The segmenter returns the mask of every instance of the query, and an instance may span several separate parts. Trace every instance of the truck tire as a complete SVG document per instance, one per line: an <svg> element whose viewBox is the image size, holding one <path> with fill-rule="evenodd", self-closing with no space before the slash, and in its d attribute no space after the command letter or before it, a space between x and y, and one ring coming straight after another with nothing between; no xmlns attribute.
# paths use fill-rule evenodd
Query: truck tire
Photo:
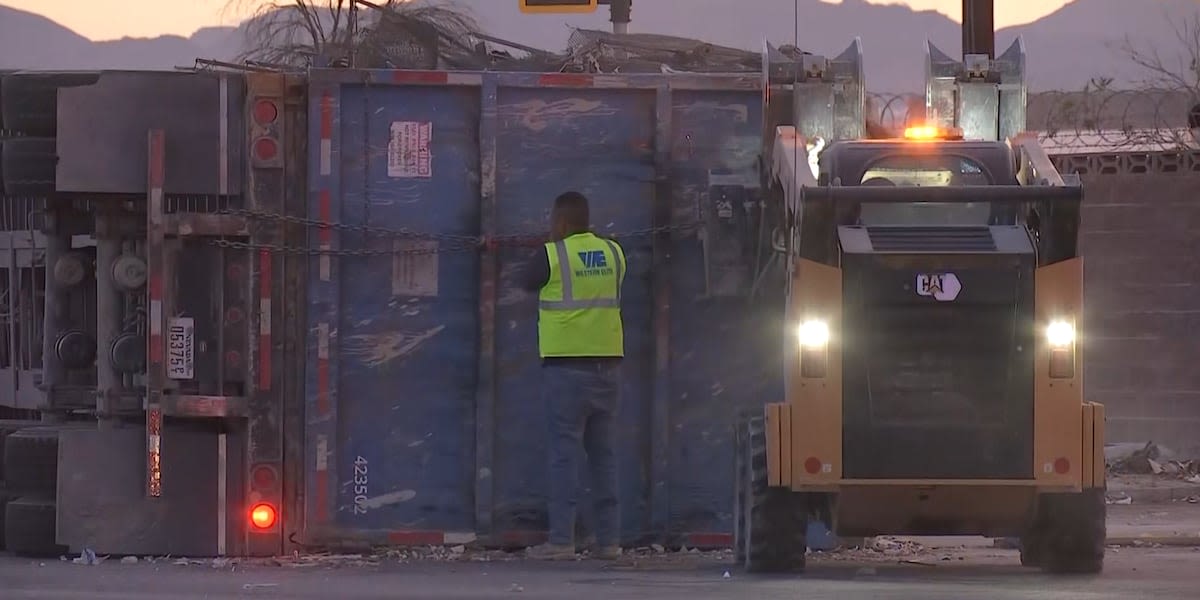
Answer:
<svg viewBox="0 0 1200 600"><path fill-rule="evenodd" d="M5 481L4 460L4 447L6 438L11 434L21 429L36 426L41 423L37 421L9 420L0 420L0 489L3 489L3 482Z"/></svg>
<svg viewBox="0 0 1200 600"><path fill-rule="evenodd" d="M56 543L56 506L53 500L34 497L23 497L9 502L5 508L4 539L8 551L19 556L43 558L60 556L66 553L69 549Z"/></svg>
<svg viewBox="0 0 1200 600"><path fill-rule="evenodd" d="M45 73L17 72L5 76L0 84L0 122L4 123L5 129L28 136L54 137L57 133L57 93L60 88L95 84L99 79L99 74L83 72L69 73Z"/></svg>
<svg viewBox="0 0 1200 600"><path fill-rule="evenodd" d="M59 427L41 426L18 430L5 438L4 467L7 488L13 493L54 498L57 490L58 443Z"/></svg>
<svg viewBox="0 0 1200 600"><path fill-rule="evenodd" d="M14 197L44 197L54 194L56 189L57 141L53 138L22 138L5 139L0 145L0 179L2 179L4 195Z"/></svg>
<svg viewBox="0 0 1200 600"><path fill-rule="evenodd" d="M745 438L747 459L744 474L743 507L745 526L743 543L745 552L744 565L747 571L753 573L802 573L806 565L808 512L802 496L785 489L768 487L765 417L757 416L748 420Z"/></svg>
<svg viewBox="0 0 1200 600"><path fill-rule="evenodd" d="M1043 545L1042 539L1036 534L1031 533L1026 536L1021 538L1019 549L1020 563L1023 567L1038 568L1042 566L1042 562L1041 552Z"/></svg>
<svg viewBox="0 0 1200 600"><path fill-rule="evenodd" d="M1089 489L1077 494L1045 494L1040 499L1040 510L1046 517L1041 524L1041 542L1036 556L1045 572L1059 574L1097 574L1102 572L1106 546L1106 504L1103 489Z"/></svg>

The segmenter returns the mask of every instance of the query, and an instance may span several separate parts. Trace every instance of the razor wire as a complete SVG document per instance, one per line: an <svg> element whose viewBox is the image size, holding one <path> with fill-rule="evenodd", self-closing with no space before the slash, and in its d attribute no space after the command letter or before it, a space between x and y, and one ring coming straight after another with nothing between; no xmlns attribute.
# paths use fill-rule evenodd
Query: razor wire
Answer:
<svg viewBox="0 0 1200 600"><path fill-rule="evenodd" d="M1050 154L1117 152L1168 152L1200 150L1200 91L1187 89L1085 90L1079 91L1032 92L1027 95L1027 130L1037 133ZM867 93L866 120L892 133L902 132L905 127L918 122L925 117L925 97L921 94L893 94Z"/></svg>

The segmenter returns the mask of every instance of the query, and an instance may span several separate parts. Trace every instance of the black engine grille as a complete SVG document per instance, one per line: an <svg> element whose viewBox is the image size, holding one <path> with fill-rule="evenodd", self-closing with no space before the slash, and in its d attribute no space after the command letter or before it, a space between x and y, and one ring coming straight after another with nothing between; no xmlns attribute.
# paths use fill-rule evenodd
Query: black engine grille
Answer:
<svg viewBox="0 0 1200 600"><path fill-rule="evenodd" d="M874 226L867 228L870 243L876 252L902 252L911 251L934 252L990 252L996 250L996 244L990 229L986 227L895 227Z"/></svg>
<svg viewBox="0 0 1200 600"><path fill-rule="evenodd" d="M866 355L871 424L885 427L998 427L1004 425L1006 412L1005 397L1013 383L1012 362L1014 312L1012 306L983 306L909 305L897 307L871 307L865 321L864 342L870 350Z"/></svg>

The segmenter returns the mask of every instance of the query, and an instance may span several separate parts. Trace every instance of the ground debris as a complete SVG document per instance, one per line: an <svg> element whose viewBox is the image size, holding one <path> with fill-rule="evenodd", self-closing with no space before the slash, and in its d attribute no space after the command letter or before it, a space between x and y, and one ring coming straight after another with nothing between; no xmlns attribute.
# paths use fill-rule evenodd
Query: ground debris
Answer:
<svg viewBox="0 0 1200 600"><path fill-rule="evenodd" d="M924 566L933 566L939 561L950 561L956 558L951 554L947 554L944 548L935 552L916 541L908 539L888 536L882 536L871 538L866 538L860 546L843 547L835 550L814 552L812 557L816 560L836 562L897 562L905 564L918 564Z"/></svg>
<svg viewBox="0 0 1200 600"><path fill-rule="evenodd" d="M1144 446L1131 448L1122 448L1115 452L1107 461L1107 471L1113 475L1154 475L1166 478L1188 481L1189 483L1200 484L1200 460L1178 460L1170 450L1163 448L1152 442L1147 442Z"/></svg>

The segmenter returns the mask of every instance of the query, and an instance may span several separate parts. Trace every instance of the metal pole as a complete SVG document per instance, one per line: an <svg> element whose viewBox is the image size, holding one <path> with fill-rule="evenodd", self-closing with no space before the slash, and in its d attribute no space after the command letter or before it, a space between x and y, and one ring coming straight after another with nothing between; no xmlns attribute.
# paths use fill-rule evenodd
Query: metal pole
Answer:
<svg viewBox="0 0 1200 600"><path fill-rule="evenodd" d="M58 338L69 325L68 307L65 297L69 290L53 274L54 269L59 260L71 251L71 237L62 224L62 211L52 205L47 212L47 226L45 230L45 264L48 272L45 281L42 347L42 386L46 394L46 408L53 410L57 402L58 389L66 383L66 370L58 356L57 347Z"/></svg>
<svg viewBox="0 0 1200 600"><path fill-rule="evenodd" d="M97 414L101 421L114 417L116 410L116 401L123 387L122 375L115 368L112 355L112 344L122 332L123 318L123 295L113 279L113 267L121 253L121 242L114 218L102 209L96 215L96 305L97 349Z"/></svg>
<svg viewBox="0 0 1200 600"><path fill-rule="evenodd" d="M995 58L994 0L963 0L962 46L964 59L967 54L985 54L990 58Z"/></svg>
<svg viewBox="0 0 1200 600"><path fill-rule="evenodd" d="M626 34L628 31L628 25L631 21L631 12L632 0L611 0L610 9L611 20L614 34Z"/></svg>

